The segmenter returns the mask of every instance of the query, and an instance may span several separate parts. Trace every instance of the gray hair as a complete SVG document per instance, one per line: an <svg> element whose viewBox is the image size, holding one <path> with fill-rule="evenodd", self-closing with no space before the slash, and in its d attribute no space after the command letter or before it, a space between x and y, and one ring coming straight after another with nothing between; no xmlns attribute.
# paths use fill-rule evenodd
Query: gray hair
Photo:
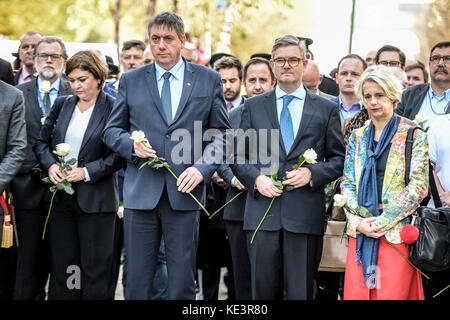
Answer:
<svg viewBox="0 0 450 320"><path fill-rule="evenodd" d="M292 35L287 35L276 39L272 49L271 56L272 60L274 57L274 52L280 47L292 45L295 45L299 47L302 59L306 59L306 48L305 41L300 40L299 38Z"/></svg>
<svg viewBox="0 0 450 320"><path fill-rule="evenodd" d="M62 56L65 61L66 59L67 61L68 57L65 45L61 38L60 38L56 36L43 36L38 42L34 48L33 57L36 58L38 49L40 44L44 42L49 43L49 44L57 42L60 46L62 50Z"/></svg>
<svg viewBox="0 0 450 320"><path fill-rule="evenodd" d="M173 29L176 33L179 38L180 39L181 39L185 36L184 29L184 25L183 21L181 17L175 13L171 12L163 12L158 14L150 21L150 22L148 26L148 36L150 36L150 32L153 25L161 25L165 26L169 29Z"/></svg>
<svg viewBox="0 0 450 320"><path fill-rule="evenodd" d="M369 67L364 71L355 85L355 93L358 98L362 101L364 101L364 96L363 87L366 82L374 82L378 84L384 91L389 98L394 101L394 109L401 100L402 94L403 89L399 82L397 78L386 66L382 65L375 65Z"/></svg>
<svg viewBox="0 0 450 320"><path fill-rule="evenodd" d="M192 60L196 62L198 61L198 55L196 46L193 43L186 41L184 47L186 49L192 51Z"/></svg>

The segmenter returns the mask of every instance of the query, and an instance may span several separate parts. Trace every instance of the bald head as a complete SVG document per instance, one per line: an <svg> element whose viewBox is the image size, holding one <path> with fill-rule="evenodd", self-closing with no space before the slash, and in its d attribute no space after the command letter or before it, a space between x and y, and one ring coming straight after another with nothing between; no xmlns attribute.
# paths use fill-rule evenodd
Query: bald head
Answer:
<svg viewBox="0 0 450 320"><path fill-rule="evenodd" d="M318 67L316 63L312 60L308 60L308 63L303 73L302 82L305 86L307 89L316 94L318 94L318 88L321 83L323 78L320 74L319 68Z"/></svg>

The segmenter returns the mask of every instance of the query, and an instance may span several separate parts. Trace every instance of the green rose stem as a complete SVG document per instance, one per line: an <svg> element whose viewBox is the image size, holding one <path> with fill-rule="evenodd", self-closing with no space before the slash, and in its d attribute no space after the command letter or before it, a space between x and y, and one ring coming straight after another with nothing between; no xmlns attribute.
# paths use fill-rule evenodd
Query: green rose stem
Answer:
<svg viewBox="0 0 450 320"><path fill-rule="evenodd" d="M270 210L273 203L276 198L277 197L273 197L268 208L265 213L263 217L255 231L250 242L252 245L255 236L257 232L261 226L266 217L267 214Z"/></svg>
<svg viewBox="0 0 450 320"><path fill-rule="evenodd" d="M212 219L212 217L226 206L230 203L236 198L244 192L244 190L242 190L231 199L223 205L212 214L209 217L209 219Z"/></svg>
<svg viewBox="0 0 450 320"><path fill-rule="evenodd" d="M153 158L157 161L168 170L175 179L178 180L178 178L173 172L170 168L168 164L164 161L162 161L159 157L155 157L157 158ZM190 195L209 217L210 215L206 208L201 204L193 194L189 192L188 194ZM150 165L150 162L153 160L149 160L143 164L140 168L140 169L145 165Z"/></svg>
<svg viewBox="0 0 450 320"><path fill-rule="evenodd" d="M384 237L385 241L390 245L398 252L399 252L406 261L416 270L422 275L429 280L430 278L426 275L410 261L403 253L390 242L388 241L386 237Z"/></svg>
<svg viewBox="0 0 450 320"><path fill-rule="evenodd" d="M438 293L437 294L432 297L435 298L440 294L449 288L450 288L450 284L448 285Z"/></svg>
<svg viewBox="0 0 450 320"><path fill-rule="evenodd" d="M50 215L53 202L55 195L57 190L56 189L53 193L50 204L48 212L44 226L42 238L43 241L45 237L45 235L47 225Z"/></svg>

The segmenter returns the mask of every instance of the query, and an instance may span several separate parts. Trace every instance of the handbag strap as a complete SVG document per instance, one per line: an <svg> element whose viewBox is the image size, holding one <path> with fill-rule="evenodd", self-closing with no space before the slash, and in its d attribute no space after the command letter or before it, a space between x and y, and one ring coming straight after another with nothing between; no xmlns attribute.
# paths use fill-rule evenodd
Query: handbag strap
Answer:
<svg viewBox="0 0 450 320"><path fill-rule="evenodd" d="M325 216L327 220L332 216L332 212L334 204L334 195L340 192L340 185L343 177L341 175L336 181L334 186L332 196L331 194L331 199L327 208Z"/></svg>
<svg viewBox="0 0 450 320"><path fill-rule="evenodd" d="M409 184L410 179L409 178L411 167L412 149L414 140L414 133L416 129L422 129L416 126L417 127L412 127L408 129L405 146L405 187ZM434 203L436 208L442 207L442 203L440 199L433 173L433 168L431 163L429 160L429 182Z"/></svg>

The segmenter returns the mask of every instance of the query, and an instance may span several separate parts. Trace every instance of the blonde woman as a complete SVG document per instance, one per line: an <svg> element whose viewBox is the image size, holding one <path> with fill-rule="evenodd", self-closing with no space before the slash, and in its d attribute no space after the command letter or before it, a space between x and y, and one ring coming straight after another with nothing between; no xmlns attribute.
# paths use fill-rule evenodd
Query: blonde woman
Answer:
<svg viewBox="0 0 450 320"><path fill-rule="evenodd" d="M423 290L420 275L393 246L408 257L408 246L401 241L400 232L403 226L411 221L408 217L413 213L427 193L428 179L428 144L426 134L419 130L415 131L409 184L405 187L405 143L407 132L410 127L402 117L394 114L394 110L401 98L402 88L393 74L385 66L379 65L368 68L361 76L355 87L355 92L364 104L370 119L362 128L354 130L349 139L344 169L344 177L341 188L350 206L357 208L358 215L347 211L349 243L344 288L344 299L349 300L424 299Z"/></svg>

